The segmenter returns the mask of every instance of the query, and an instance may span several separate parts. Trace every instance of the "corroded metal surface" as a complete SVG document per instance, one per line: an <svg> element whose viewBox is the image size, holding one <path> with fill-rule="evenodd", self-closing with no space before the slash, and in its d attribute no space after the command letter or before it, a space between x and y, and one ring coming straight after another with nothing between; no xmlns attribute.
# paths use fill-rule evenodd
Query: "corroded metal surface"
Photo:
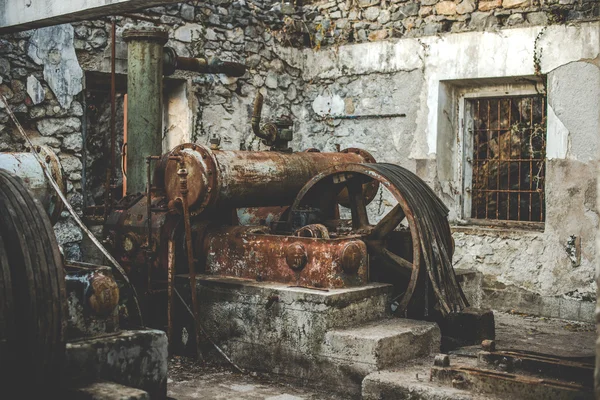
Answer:
<svg viewBox="0 0 600 400"><path fill-rule="evenodd" d="M434 366L431 370L431 380L448 384L459 389L466 389L486 393L501 394L505 397L526 400L557 400L578 399L585 400L594 398L591 387L572 382L541 378L536 376L517 374L463 366L438 367Z"/></svg>
<svg viewBox="0 0 600 400"><path fill-rule="evenodd" d="M11 153L0 153L0 168L8 171L18 176L26 187L31 191L35 198L41 202L53 223L57 221L63 209L63 203L55 193L50 183L46 177L43 169L35 155L31 152ZM45 146L37 146L35 150L41 156L50 172L60 187L63 193L66 193L66 185L65 178L60 161L54 152L49 148Z"/></svg>
<svg viewBox="0 0 600 400"><path fill-rule="evenodd" d="M467 303L454 275L451 263L453 244L447 218L447 209L428 186L415 175L397 165L372 163L368 164L348 164L335 166L318 174L301 189L290 210L288 221L291 228L300 221L319 220L338 235L359 234L367 246L376 278L393 279L399 298L397 310L402 313L408 310L411 300L412 308L411 315L418 317L428 316L434 308L429 299L429 286L434 291L437 304L443 315L463 309ZM366 200L373 181L379 182L399 203L375 225L370 225L366 209ZM405 218L408 223L412 252L399 251L406 243L395 243L389 239L403 237L396 234L396 229ZM347 193L348 205L351 211L351 221L340 221L337 212L343 190ZM412 299L419 284L419 301Z"/></svg>
<svg viewBox="0 0 600 400"><path fill-rule="evenodd" d="M364 243L355 237L339 239L321 239L256 233L255 228L239 227L218 227L207 232L202 244L206 257L204 261L206 273L285 283L302 286L325 288L336 288L366 284L368 280L368 270L367 249Z"/></svg>
<svg viewBox="0 0 600 400"><path fill-rule="evenodd" d="M303 185L319 172L339 164L370 162L374 160L366 152L350 149L344 152L332 153L307 152L297 153L234 151L211 150L203 146L192 144L187 144L178 147L164 157L159 165L157 174L162 175L156 181L164 181L167 197L171 200L180 197L177 174L177 164L167 159L176 154L181 154L189 174L188 195L191 214L196 215L206 209L252 207L279 206L289 205ZM377 186L367 195L367 202L371 201L377 191Z"/></svg>
<svg viewBox="0 0 600 400"><path fill-rule="evenodd" d="M482 351L478 353L478 364L483 367L492 368L502 368L509 372L542 373L546 376L556 379L566 380L590 387L593 383L594 365L590 363L579 361L575 359L565 359L552 356L523 351Z"/></svg>
<svg viewBox="0 0 600 400"><path fill-rule="evenodd" d="M119 298L119 288L113 277L111 269L107 267L84 263L70 262L66 267L66 284L68 299L69 318L67 326L67 336L71 339L115 332L119 326L118 306Z"/></svg>

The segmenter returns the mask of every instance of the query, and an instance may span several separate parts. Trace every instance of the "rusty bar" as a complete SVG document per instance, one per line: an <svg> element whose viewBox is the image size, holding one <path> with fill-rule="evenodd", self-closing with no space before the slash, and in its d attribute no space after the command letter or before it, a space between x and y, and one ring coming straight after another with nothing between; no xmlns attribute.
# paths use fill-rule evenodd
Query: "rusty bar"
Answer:
<svg viewBox="0 0 600 400"><path fill-rule="evenodd" d="M497 134L498 144L497 165L496 176L497 180L496 185L498 191L496 195L496 219L499 219L500 199L500 174L502 154L501 137L500 131L501 109L500 105L501 101L498 99L497 112L497 123L498 129Z"/></svg>
<svg viewBox="0 0 600 400"><path fill-rule="evenodd" d="M113 16L111 27L111 115L110 119L111 129L111 150L110 169L111 183L115 182L116 174L116 66L116 21ZM114 201L114 191L111 186L111 192L109 196L110 208L112 208Z"/></svg>
<svg viewBox="0 0 600 400"><path fill-rule="evenodd" d="M513 159L510 161L516 161L529 162L530 160L537 161L542 161L543 159L532 158L529 158L525 159ZM495 161L495 159L494 158L490 159L485 158L480 160L485 161Z"/></svg>
<svg viewBox="0 0 600 400"><path fill-rule="evenodd" d="M151 187L152 183L151 178L151 163L152 157L146 157L147 169L147 185L146 192L147 232L146 254L146 258L148 273L148 291L152 293L152 279L151 275L152 271L152 255L153 251L152 246L153 246L152 239L152 204Z"/></svg>
<svg viewBox="0 0 600 400"><path fill-rule="evenodd" d="M522 145L519 150L518 173L519 185L519 189L523 188L522 187L522 179L521 175L522 163L520 160L523 156L522 151ZM522 108L523 104L522 101L519 101L519 129L517 130L519 137L519 144L522 140L522 135L520 130L522 122ZM521 193L518 193L517 220L521 222Z"/></svg>
<svg viewBox="0 0 600 400"><path fill-rule="evenodd" d="M480 189L479 191L483 192L487 192L494 193L500 191L498 192L507 193L536 193L539 191L535 190L506 190L500 189L502 190L490 189Z"/></svg>
<svg viewBox="0 0 600 400"><path fill-rule="evenodd" d="M567 380L581 385L590 387L593 383L594 364L576 361L521 351L483 351L478 353L478 365L482 367L497 367L498 363L503 363L516 371L524 371L532 373L537 373L541 372L546 376L556 379Z"/></svg>
<svg viewBox="0 0 600 400"><path fill-rule="evenodd" d="M545 177L541 176L543 174L539 173L541 182L541 190L539 191L540 213L540 221L545 221L545 215L544 211L545 207L545 202L543 198L544 189L545 185ZM546 110L545 98L543 96L541 100L542 102L542 122L546 121L545 109ZM539 168L545 168L545 160L542 160L542 166ZM544 148L544 150L544 156L546 153Z"/></svg>
<svg viewBox="0 0 600 400"><path fill-rule="evenodd" d="M487 106L487 117L486 124L487 128L486 137L488 134L489 136L490 121L490 106L489 99L486 100ZM485 199L486 199L485 210L485 218L488 219L489 199L489 197L487 193ZM486 159L490 159L489 146L490 138L488 136L486 142ZM489 176L487 172L486 171L485 178L485 187L488 187L489 183Z"/></svg>
<svg viewBox="0 0 600 400"><path fill-rule="evenodd" d="M169 343L170 350L172 350L173 338L173 319L174 315L173 300L173 291L175 275L175 242L173 239L169 239L168 243L167 268L167 290L168 304L167 313L168 327L167 332Z"/></svg>
<svg viewBox="0 0 600 400"><path fill-rule="evenodd" d="M512 164L512 131L511 127L512 121L512 98L508 97L508 129L510 133L509 142L509 155L508 160L507 186L509 190L511 189L510 180ZM507 202L507 215L506 220L510 219L510 210L511 196L509 192Z"/></svg>
<svg viewBox="0 0 600 400"><path fill-rule="evenodd" d="M480 146L478 133L474 130L473 134L476 139L476 148L474 160L475 172L473 175L475 176L475 185L472 185L472 198L476 199L475 218L479 218L479 207L480 201L479 196L475 196L475 188L478 188L481 180L479 175L479 171L481 167L480 163L479 154L479 148ZM477 100L476 105L477 103L477 119L480 120L480 100ZM473 212L470 213L473 215Z"/></svg>
<svg viewBox="0 0 600 400"><path fill-rule="evenodd" d="M530 160L533 158L533 146L532 139L530 133L529 142L530 144L529 149L529 153L530 158L529 165L530 168L529 183L530 192L529 197L529 220L532 221L532 195L531 191L533 188L533 161ZM530 119L529 123L531 130L533 127L533 117L534 99L532 96L530 106Z"/></svg>
<svg viewBox="0 0 600 400"><path fill-rule="evenodd" d="M201 359L200 346L199 305L197 299L196 274L194 263L194 258L192 244L192 238L190 216L188 204L188 200L187 177L188 175L183 158L178 163L178 174L180 181L181 190L180 191L181 195L180 200L182 205L184 225L186 238L186 247L190 286L193 314L194 312L196 341L196 350L198 359Z"/></svg>

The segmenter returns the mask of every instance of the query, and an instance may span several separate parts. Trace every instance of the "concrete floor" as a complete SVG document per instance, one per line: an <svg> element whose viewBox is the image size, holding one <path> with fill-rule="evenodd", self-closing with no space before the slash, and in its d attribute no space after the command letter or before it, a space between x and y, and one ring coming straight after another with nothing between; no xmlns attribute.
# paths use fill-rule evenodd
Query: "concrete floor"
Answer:
<svg viewBox="0 0 600 400"><path fill-rule="evenodd" d="M301 387L292 386L275 380L269 376L254 374L243 375L226 368L211 366L202 366L189 359L181 357L175 357L170 360L168 384L168 396L172 399L182 400L201 399L222 400L226 399L257 400L340 400L344 398L333 394Z"/></svg>
<svg viewBox="0 0 600 400"><path fill-rule="evenodd" d="M180 400L199 399L282 400L340 400L344 398L333 394L290 385L276 380L271 376L253 374L245 375L233 372L229 368L199 365L192 360L180 357L170 359L168 387L168 394L171 398ZM594 343L596 336L595 326L590 324L504 313L495 313L497 344L498 349L519 349L567 357L594 357Z"/></svg>

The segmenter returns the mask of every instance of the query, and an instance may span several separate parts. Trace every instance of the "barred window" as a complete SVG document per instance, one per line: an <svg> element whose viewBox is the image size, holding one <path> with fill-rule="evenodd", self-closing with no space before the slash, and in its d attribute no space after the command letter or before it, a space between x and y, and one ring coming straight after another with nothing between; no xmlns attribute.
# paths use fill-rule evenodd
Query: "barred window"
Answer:
<svg viewBox="0 0 600 400"><path fill-rule="evenodd" d="M546 145L546 100L544 95L528 95L524 96L498 97L465 99L465 119L468 133L472 142L472 157L467 154L466 160L470 165L471 169L470 186L466 188L470 195L470 217L474 219L543 222L545 218L545 205L544 196Z"/></svg>

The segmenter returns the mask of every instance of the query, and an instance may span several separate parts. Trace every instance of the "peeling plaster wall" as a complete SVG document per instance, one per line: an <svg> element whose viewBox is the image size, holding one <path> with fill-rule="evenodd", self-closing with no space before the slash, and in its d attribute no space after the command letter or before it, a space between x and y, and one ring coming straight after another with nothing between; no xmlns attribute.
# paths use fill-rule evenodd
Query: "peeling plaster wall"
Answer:
<svg viewBox="0 0 600 400"><path fill-rule="evenodd" d="M330 149L331 138L367 148L381 161L397 162L417 173L433 187L451 209L450 218L457 223L462 219L462 139L459 134L458 93L484 87L495 87L499 94L535 78L534 54L540 56L541 73L547 75L548 117L548 159L546 167L546 224L543 232L512 231L493 229L456 227L455 268L480 270L488 283L543 297L559 296L588 300L595 298L594 261L596 256L595 239L599 221L596 203L597 148L600 108L600 71L597 62L600 50L600 23L584 23L576 26L558 26L511 29L499 32L466 33L343 46L329 51L305 51L307 69L303 69L307 95L314 100L302 123L306 132L302 137L302 145ZM326 129L317 130L322 124L311 113L322 114L330 103L332 117L353 97L376 99L354 114L377 113L390 104L395 112L404 112L408 115L399 122L393 119L381 119L377 121L344 121ZM586 308L585 314L575 319L593 319L592 308ZM576 252L580 260L573 262L568 251ZM351 85L363 87L359 95L353 91ZM543 84L536 84L537 90L544 90ZM383 131L386 141L379 139ZM578 237L575 245L568 243Z"/></svg>

